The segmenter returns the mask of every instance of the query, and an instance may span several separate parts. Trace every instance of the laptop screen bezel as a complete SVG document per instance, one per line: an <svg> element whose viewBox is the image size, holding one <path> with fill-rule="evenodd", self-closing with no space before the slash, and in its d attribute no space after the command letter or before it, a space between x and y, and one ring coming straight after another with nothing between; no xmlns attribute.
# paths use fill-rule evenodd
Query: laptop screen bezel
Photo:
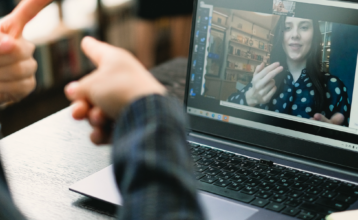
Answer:
<svg viewBox="0 0 358 220"><path fill-rule="evenodd" d="M351 169L358 171L358 153L351 151L318 143L280 134L261 130L249 127L227 123L203 117L187 114L190 122L188 129L192 131L216 137L238 142L254 145L259 147L282 152L326 163ZM199 0L194 0L194 6L192 24L191 38L189 56L189 60L187 68L186 86L184 100L185 111L187 111L188 103L191 66L193 51L196 22L197 12ZM242 0L244 5L246 1L249 4L249 0ZM357 21L353 23L358 23L358 19ZM238 134L240 134L238 139Z"/></svg>

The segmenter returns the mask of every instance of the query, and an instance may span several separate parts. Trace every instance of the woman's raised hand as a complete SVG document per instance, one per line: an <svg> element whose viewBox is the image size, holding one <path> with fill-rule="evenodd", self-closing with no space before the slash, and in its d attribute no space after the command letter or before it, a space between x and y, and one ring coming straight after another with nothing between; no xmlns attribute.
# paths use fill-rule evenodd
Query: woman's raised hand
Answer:
<svg viewBox="0 0 358 220"><path fill-rule="evenodd" d="M310 119L314 120L319 121L332 124L338 125L342 125L344 123L345 117L344 118L343 114L339 113L334 114L330 119L327 118L323 115L319 113L316 113L313 118Z"/></svg>
<svg viewBox="0 0 358 220"><path fill-rule="evenodd" d="M265 67L265 63L261 63L256 69L253 76L252 82L252 86L246 93L246 98L248 105L253 107L260 104L265 104L269 102L275 93L277 89L274 78L275 76L283 71L283 67L277 62Z"/></svg>

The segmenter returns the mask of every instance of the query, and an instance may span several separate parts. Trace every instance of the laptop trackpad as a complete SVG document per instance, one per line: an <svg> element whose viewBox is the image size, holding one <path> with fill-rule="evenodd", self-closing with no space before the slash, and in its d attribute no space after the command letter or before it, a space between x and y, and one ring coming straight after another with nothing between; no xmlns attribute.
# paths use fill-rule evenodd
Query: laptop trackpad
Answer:
<svg viewBox="0 0 358 220"><path fill-rule="evenodd" d="M211 220L224 220L222 219L229 220L245 220L249 218L257 212L259 211L256 209L241 205L237 203L219 197L214 195L203 192L199 192L199 199L202 204L203 210L206 215L206 219Z"/></svg>

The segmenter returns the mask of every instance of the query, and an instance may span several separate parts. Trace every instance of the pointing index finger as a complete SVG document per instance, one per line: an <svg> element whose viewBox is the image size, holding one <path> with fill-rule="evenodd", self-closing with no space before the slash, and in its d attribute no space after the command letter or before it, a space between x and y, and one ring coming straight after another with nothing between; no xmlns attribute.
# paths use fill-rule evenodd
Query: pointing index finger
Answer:
<svg viewBox="0 0 358 220"><path fill-rule="evenodd" d="M8 34L15 38L17 38L21 36L23 29L28 22L34 17L48 4L54 0L22 0L18 5L13 11L13 12L6 17L4 19L0 24L0 31L4 33Z"/></svg>

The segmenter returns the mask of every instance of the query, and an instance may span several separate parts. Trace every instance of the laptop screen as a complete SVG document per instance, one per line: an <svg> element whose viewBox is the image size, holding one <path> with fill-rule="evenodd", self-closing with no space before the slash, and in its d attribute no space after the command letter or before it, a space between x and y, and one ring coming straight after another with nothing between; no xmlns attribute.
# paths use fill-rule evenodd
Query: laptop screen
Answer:
<svg viewBox="0 0 358 220"><path fill-rule="evenodd" d="M216 135L230 128L230 132L224 132L224 136L237 140L245 140L245 131L238 134L232 131L233 125L255 130L282 135L329 147L347 152L358 153L358 79L357 75L358 43L358 4L344 2L328 1L244 0L207 0L198 1L193 26L192 43L186 100L188 113L192 119L203 118L202 122L215 121L212 126L219 126L207 132Z"/></svg>

